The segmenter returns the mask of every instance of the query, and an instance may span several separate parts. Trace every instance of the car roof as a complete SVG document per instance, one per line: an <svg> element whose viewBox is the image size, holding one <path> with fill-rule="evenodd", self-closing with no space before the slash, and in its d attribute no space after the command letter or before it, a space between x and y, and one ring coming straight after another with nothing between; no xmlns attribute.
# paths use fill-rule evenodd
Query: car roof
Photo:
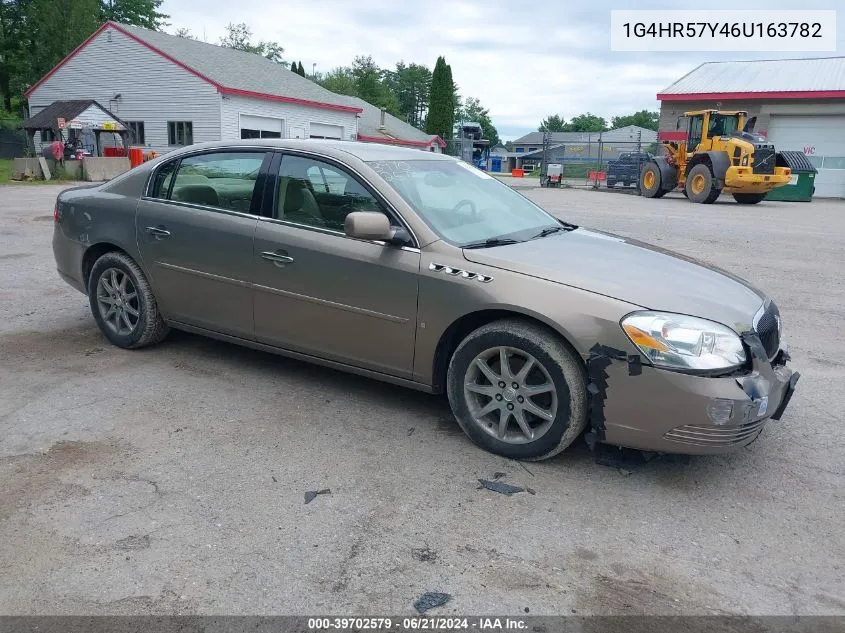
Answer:
<svg viewBox="0 0 845 633"><path fill-rule="evenodd" d="M366 162L385 160L456 160L452 157L439 153L385 144L362 142L321 139L247 139L240 140L199 143L185 147L179 153L206 149L247 147L254 146L293 150L342 151Z"/></svg>

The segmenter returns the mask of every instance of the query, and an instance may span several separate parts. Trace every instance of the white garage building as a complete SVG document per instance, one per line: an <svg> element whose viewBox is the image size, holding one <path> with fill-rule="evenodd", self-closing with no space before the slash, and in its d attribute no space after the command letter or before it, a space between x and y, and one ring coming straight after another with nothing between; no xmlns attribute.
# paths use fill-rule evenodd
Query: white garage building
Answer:
<svg viewBox="0 0 845 633"><path fill-rule="evenodd" d="M684 111L702 109L747 110L750 116L757 116L756 130L768 136L779 150L802 150L818 170L815 183L817 197L845 197L845 57L732 62L713 62L702 64L656 96L661 102L660 139L677 141L676 120Z"/></svg>
<svg viewBox="0 0 845 633"><path fill-rule="evenodd" d="M104 106L132 131L135 144L161 152L197 142L246 138L325 138L356 140L358 133L358 116L363 111L361 107L276 63L257 55L132 26L107 22L25 93L31 117L56 101L93 99ZM41 142L40 135L36 135L36 146Z"/></svg>

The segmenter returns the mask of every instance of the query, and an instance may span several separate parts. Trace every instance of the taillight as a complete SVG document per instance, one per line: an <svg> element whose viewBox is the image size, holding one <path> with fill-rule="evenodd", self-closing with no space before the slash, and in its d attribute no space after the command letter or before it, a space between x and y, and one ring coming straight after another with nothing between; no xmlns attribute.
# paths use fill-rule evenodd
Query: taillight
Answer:
<svg viewBox="0 0 845 633"><path fill-rule="evenodd" d="M57 201L54 208L53 218L55 223L59 223L61 219L61 215L59 209L59 205L58 201Z"/></svg>

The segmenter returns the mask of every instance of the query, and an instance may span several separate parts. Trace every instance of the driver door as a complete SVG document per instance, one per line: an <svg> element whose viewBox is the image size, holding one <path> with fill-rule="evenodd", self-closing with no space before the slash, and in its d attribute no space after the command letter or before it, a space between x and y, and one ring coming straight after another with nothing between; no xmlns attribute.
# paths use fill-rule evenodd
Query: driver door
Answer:
<svg viewBox="0 0 845 633"><path fill-rule="evenodd" d="M283 155L277 180L272 215L259 220L254 243L255 292L254 297L255 333L259 342L399 377L411 378L417 314L418 276L421 255L418 249L347 237L342 229L345 216L352 211L373 211L385 208L369 189L339 165L305 156Z"/></svg>

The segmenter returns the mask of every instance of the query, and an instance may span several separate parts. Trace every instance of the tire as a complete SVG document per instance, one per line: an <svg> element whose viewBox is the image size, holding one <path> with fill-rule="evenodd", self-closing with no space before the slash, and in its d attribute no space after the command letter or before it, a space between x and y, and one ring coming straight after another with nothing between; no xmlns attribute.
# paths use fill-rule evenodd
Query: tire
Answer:
<svg viewBox="0 0 845 633"><path fill-rule="evenodd" d="M661 173L657 163L651 162L644 166L640 179L640 187L641 195L648 198L660 198L667 192L663 187L661 180Z"/></svg>
<svg viewBox="0 0 845 633"><path fill-rule="evenodd" d="M762 201L766 197L766 193L758 194L752 194L734 193L733 196L737 203L742 204L756 204Z"/></svg>
<svg viewBox="0 0 845 633"><path fill-rule="evenodd" d="M615 180L609 180L609 178L606 182L606 187L609 188L614 188L617 183Z"/></svg>
<svg viewBox="0 0 845 633"><path fill-rule="evenodd" d="M447 393L452 410L463 431L478 445L488 451L511 459L536 460L551 458L566 448L580 435L587 423L587 383L585 367L579 356L562 340L541 326L518 320L500 320L481 327L470 334L459 344L450 361L447 376ZM502 387L492 380L502 376L500 359L504 348L511 375L503 377L518 381L519 388ZM535 361L525 379L518 375L529 357ZM517 421L518 414L535 437L529 437ZM492 373L492 379L480 367L476 360L487 357L483 362ZM502 415L506 416L504 438L500 432ZM542 392L529 396L525 390L531 387ZM550 416L541 418L533 413L532 409ZM486 407L495 407L486 414L481 415ZM488 391L484 395L475 389Z"/></svg>
<svg viewBox="0 0 845 633"><path fill-rule="evenodd" d="M88 283L89 304L98 326L108 340L117 347L128 349L140 348L161 342L167 335L169 328L159 312L155 298L146 276L134 260L123 252L113 251L101 256L93 265ZM120 300L114 312L116 296ZM124 289L121 295L120 286Z"/></svg>
<svg viewBox="0 0 845 633"><path fill-rule="evenodd" d="M717 187L715 179L708 165L700 163L693 167L687 174L685 185L685 189L688 199L693 203L711 204L718 198L721 193L721 189Z"/></svg>

